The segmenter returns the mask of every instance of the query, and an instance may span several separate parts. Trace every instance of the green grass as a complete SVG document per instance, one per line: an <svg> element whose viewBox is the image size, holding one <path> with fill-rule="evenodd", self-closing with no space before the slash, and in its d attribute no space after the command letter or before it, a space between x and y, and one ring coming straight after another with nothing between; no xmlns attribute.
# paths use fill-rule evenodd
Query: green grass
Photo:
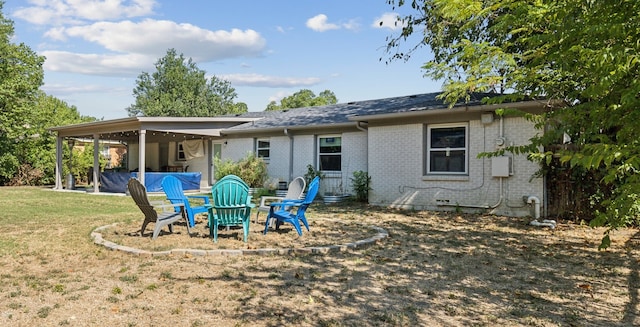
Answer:
<svg viewBox="0 0 640 327"><path fill-rule="evenodd" d="M26 187L0 187L0 207L3 208L0 218L0 228L3 232L3 237L0 241L0 255L12 254L22 252L38 252L47 247L47 251L67 251L88 246L87 237L95 227L118 222L127 222L135 219L139 221L139 211L130 197L121 196L101 196L93 194L70 192L56 192L48 188ZM48 242L57 238L57 242ZM51 246L60 246L52 249Z"/></svg>

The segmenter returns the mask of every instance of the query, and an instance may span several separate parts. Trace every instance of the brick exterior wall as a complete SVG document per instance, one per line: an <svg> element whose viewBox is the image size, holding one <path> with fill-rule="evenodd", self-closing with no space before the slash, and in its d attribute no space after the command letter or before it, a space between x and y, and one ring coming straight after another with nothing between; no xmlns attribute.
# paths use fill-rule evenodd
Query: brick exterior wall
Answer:
<svg viewBox="0 0 640 327"><path fill-rule="evenodd" d="M321 183L321 193L340 186L347 193L351 192L350 178L355 170L367 170L367 135L364 131L353 133L342 133L342 162L343 170L342 174L329 176ZM290 140L288 136L269 137L270 143L270 158L268 162L269 177L276 178L289 182L289 158ZM316 149L316 135L294 135L293 177L303 176L307 171L307 165L317 166ZM223 150L223 159L229 158L235 160L244 156L246 152L253 150L253 138L229 139L228 144Z"/></svg>
<svg viewBox="0 0 640 327"><path fill-rule="evenodd" d="M368 158L369 174L372 178L372 189L369 200L371 204L421 210L453 210L457 208L473 212L483 212L511 216L527 216L532 214L532 208L523 202L522 197L534 195L543 201L543 182L541 178L530 179L538 169L538 165L527 160L525 155L506 154L511 157L512 167L512 175L503 178L491 177L492 158L476 158L480 152L496 150L496 140L500 135L500 120L496 119L493 123L483 124L478 120L469 121L468 176L437 176L425 175L424 171L426 148L426 124L417 124L377 127L369 127ZM536 132L532 124L521 118L505 118L503 132L507 145L525 144Z"/></svg>
<svg viewBox="0 0 640 327"><path fill-rule="evenodd" d="M282 181L288 181L289 169L289 163L290 159L289 152L290 145L289 138L285 136L280 136L276 137L272 137L268 138L270 142L270 156L269 160L266 160L270 178L276 178Z"/></svg>
<svg viewBox="0 0 640 327"><path fill-rule="evenodd" d="M222 160L229 159L236 161L240 160L246 156L248 152L254 152L254 138L240 138L238 139L230 139L226 140L227 144L223 144L222 149Z"/></svg>

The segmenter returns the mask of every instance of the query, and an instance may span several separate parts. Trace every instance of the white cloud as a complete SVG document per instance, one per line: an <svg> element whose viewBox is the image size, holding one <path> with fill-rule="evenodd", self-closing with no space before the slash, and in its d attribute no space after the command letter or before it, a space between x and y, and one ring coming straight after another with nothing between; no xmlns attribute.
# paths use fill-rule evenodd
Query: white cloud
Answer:
<svg viewBox="0 0 640 327"><path fill-rule="evenodd" d="M343 27L348 30L359 30L360 28L360 24L355 19L351 19L353 20L350 20L346 23L342 24Z"/></svg>
<svg viewBox="0 0 640 327"><path fill-rule="evenodd" d="M32 0L28 2L33 6L18 9L14 12L14 16L34 24L43 25L78 24L84 21L115 20L125 18L138 17L148 15L153 13L153 8L156 4L155 0Z"/></svg>
<svg viewBox="0 0 640 327"><path fill-rule="evenodd" d="M153 67L153 63L158 59L149 56L134 54L113 55L91 54L83 54L61 51L45 51L39 54L46 56L46 58L43 68L47 71L78 73L89 75L114 76L127 76L136 75L149 68Z"/></svg>
<svg viewBox="0 0 640 327"><path fill-rule="evenodd" d="M377 28L387 28L391 30L397 30L401 29L405 25L400 23L398 20L399 15L395 13L385 13L380 17L376 18L372 24L372 27Z"/></svg>
<svg viewBox="0 0 640 327"><path fill-rule="evenodd" d="M360 30L360 25L356 19L352 19L345 23L339 23L341 24L333 23L329 23L327 16L323 14L319 14L307 20L306 26L311 29L318 32L324 32L330 30L342 29L353 30Z"/></svg>
<svg viewBox="0 0 640 327"><path fill-rule="evenodd" d="M150 56L157 58L162 57L168 48L174 48L180 53L192 58L197 62L206 62L235 57L250 57L259 56L267 43L259 33L253 30L245 30L233 29L229 31L222 30L214 31L203 29L191 24L179 24L171 21L147 19L141 22L124 21L120 22L100 22L89 25L51 29L46 35L53 38L77 37L100 45L113 52L132 53Z"/></svg>
<svg viewBox="0 0 640 327"><path fill-rule="evenodd" d="M66 27L56 27L49 30L45 35L53 40L65 40L71 38L80 38L99 45L113 52L104 54L84 54L65 51L43 51L41 54L47 57L44 67L48 71L69 72L94 75L127 76L145 71L152 67L155 62L166 54L167 49L172 48L199 63L239 57L253 57L261 55L267 43L260 34L252 30L211 31L189 24L178 24L172 21L148 19L138 23L129 21L117 22L100 22L89 25Z"/></svg>
<svg viewBox="0 0 640 327"><path fill-rule="evenodd" d="M42 90L49 94L64 95L68 95L82 93L113 93L127 91L131 91L121 87L117 88L103 86L94 84L88 85L78 85L56 84L46 84L42 86Z"/></svg>
<svg viewBox="0 0 640 327"><path fill-rule="evenodd" d="M281 101L284 97L287 97L293 95L293 93L292 92L280 91L274 95L269 97L269 102L273 101L277 103L277 102Z"/></svg>
<svg viewBox="0 0 640 327"><path fill-rule="evenodd" d="M275 88L278 87L295 87L316 85L322 81L320 78L312 77L303 78L287 77L270 76L255 74L231 74L227 75L220 75L216 77L229 81L234 86L246 86L269 87Z"/></svg>
<svg viewBox="0 0 640 327"><path fill-rule="evenodd" d="M327 16L323 14L319 14L307 20L306 25L309 28L315 31L322 32L329 30L339 29L340 27L339 25L331 23L328 23L328 18Z"/></svg>

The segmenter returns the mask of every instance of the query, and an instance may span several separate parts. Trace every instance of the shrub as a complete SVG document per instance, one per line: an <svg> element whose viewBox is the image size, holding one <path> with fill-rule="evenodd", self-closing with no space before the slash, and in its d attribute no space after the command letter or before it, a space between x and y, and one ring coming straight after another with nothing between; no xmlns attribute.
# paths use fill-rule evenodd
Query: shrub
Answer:
<svg viewBox="0 0 640 327"><path fill-rule="evenodd" d="M317 170L311 164L307 164L307 172L303 176L305 180L307 186L310 185L311 181L317 176L321 178L322 180L325 176L321 171Z"/></svg>
<svg viewBox="0 0 640 327"><path fill-rule="evenodd" d="M353 189L356 196L356 200L360 202L368 202L368 197L369 191L373 189L370 187L371 177L364 171L359 170L353 172L353 177L351 178L352 184Z"/></svg>
<svg viewBox="0 0 640 327"><path fill-rule="evenodd" d="M215 173L214 174L215 179L218 180L225 176L230 175L238 175L239 171L239 167L237 163L230 159L223 160L218 157L215 157L214 160Z"/></svg>
<svg viewBox="0 0 640 327"><path fill-rule="evenodd" d="M249 152L246 156L237 162L229 159L223 161L222 159L216 157L214 160L215 170L215 178L220 179L225 176L233 174L239 177L249 185L249 187L256 188L263 187L265 181L266 181L268 172L266 164L263 159L256 156L253 152Z"/></svg>
<svg viewBox="0 0 640 327"><path fill-rule="evenodd" d="M249 152L245 157L238 162L239 168L238 176L247 183L250 187L255 188L259 188L263 187L265 180L266 182L268 172L267 171L267 166L263 159L256 156L254 152Z"/></svg>

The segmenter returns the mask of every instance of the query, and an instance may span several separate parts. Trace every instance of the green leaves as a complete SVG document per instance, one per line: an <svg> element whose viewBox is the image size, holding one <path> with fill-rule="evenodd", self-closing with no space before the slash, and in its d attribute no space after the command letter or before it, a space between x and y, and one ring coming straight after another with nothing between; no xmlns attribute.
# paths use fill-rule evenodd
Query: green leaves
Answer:
<svg viewBox="0 0 640 327"><path fill-rule="evenodd" d="M308 107L329 105L337 103L337 99L334 93L329 90L323 90L317 97L310 89L303 89L290 96L282 98L279 106L274 100L267 106L266 111L290 109Z"/></svg>
<svg viewBox="0 0 640 327"><path fill-rule="evenodd" d="M443 81L443 99L451 104L468 97L469 92L487 91L512 93L514 98L498 97L492 102L541 97L552 100L546 113L526 117L545 133L532 139L530 145L501 151L531 152L530 158L548 164L556 157L560 157L561 169L583 169L594 176L601 176L606 189L591 191L600 192L606 209L593 221L615 228L638 223L633 217L638 214L639 201L634 187L640 167L640 143L637 138L640 127L640 31L640 1L622 0L616 2L567 0L552 1L472 0L415 0L410 3L417 12L400 19L408 25L398 37L388 38L387 49L395 51L392 59L406 59L423 46L429 47L435 55L423 65L426 76ZM422 32L419 45L410 45L409 52L398 49L414 32ZM559 146L565 132L572 142L566 146ZM389 0L389 4L402 6L405 2ZM603 245L609 246L608 239L603 239Z"/></svg>
<svg viewBox="0 0 640 327"><path fill-rule="evenodd" d="M226 81L213 76L208 80L205 75L206 72L198 68L191 58L185 59L182 54L178 55L175 49L169 49L164 57L159 59L156 63L156 71L151 74L144 72L139 75L133 92L137 102L126 109L129 115L186 117L209 117L233 113L242 113L247 111L246 105L238 105L233 102L237 95L234 88Z"/></svg>

